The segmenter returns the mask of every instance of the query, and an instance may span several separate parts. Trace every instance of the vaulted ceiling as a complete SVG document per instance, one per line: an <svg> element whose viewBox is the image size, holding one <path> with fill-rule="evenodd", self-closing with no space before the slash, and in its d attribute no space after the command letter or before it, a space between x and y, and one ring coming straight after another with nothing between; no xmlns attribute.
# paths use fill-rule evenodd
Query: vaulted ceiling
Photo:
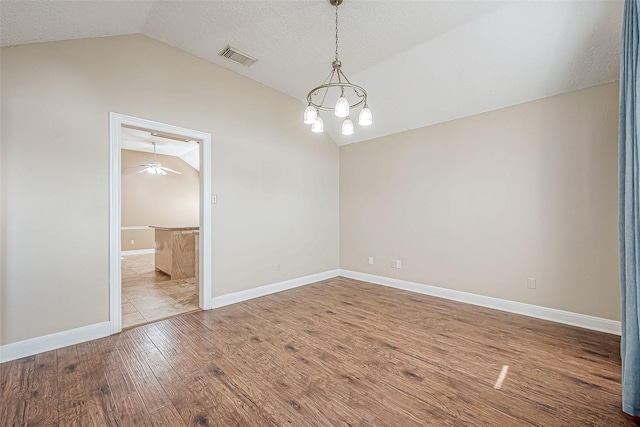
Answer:
<svg viewBox="0 0 640 427"><path fill-rule="evenodd" d="M150 153L156 153L160 155L167 155L177 157L198 171L200 167L199 156L199 145L197 141L191 140L179 140L171 136L166 137L160 134L145 130L123 127L121 130L121 149Z"/></svg>
<svg viewBox="0 0 640 427"><path fill-rule="evenodd" d="M324 128L339 146L450 120L616 80L618 76L623 1L556 0L552 1L495 1L345 0L339 10L340 30L340 55L344 71L351 81L364 87L369 95L369 105L374 115L374 124L367 128L356 127L354 136L340 135L340 120L327 114ZM334 8L325 0L279 0L275 1L221 0L216 1L2 0L0 4L0 41L2 46L50 41L140 33L201 57L301 100L300 116L290 120L301 120L308 91L322 82L330 71L334 53ZM222 58L217 54L229 44L257 58L258 62L247 68Z"/></svg>

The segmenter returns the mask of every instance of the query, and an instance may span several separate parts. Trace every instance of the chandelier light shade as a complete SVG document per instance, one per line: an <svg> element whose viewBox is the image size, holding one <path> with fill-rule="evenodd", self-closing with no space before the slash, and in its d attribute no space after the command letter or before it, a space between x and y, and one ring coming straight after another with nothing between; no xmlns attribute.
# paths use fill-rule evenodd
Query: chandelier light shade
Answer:
<svg viewBox="0 0 640 427"><path fill-rule="evenodd" d="M345 96L341 94L341 96L338 100L335 105L335 115L338 117L345 117L349 116L350 107L349 102Z"/></svg>
<svg viewBox="0 0 640 427"><path fill-rule="evenodd" d="M340 132L344 135L352 135L354 132L354 127L353 123L349 117L348 117L343 121L342 128L342 132Z"/></svg>
<svg viewBox="0 0 640 427"><path fill-rule="evenodd" d="M323 122L322 118L321 118L318 113L316 120L314 122L311 127L311 131L317 133L322 133L324 129L323 128Z"/></svg>
<svg viewBox="0 0 640 427"><path fill-rule="evenodd" d="M372 113L371 111L365 103L365 105L359 114L359 118L358 123L361 126L368 126L372 124Z"/></svg>
<svg viewBox="0 0 640 427"><path fill-rule="evenodd" d="M359 114L358 121L359 126L370 126L373 122L372 114L367 104L367 93L361 86L351 83L341 69L342 64L338 57L338 8L344 0L328 0L331 5L335 6L335 58L332 64L332 70L322 84L312 89L307 96L308 104L304 113L304 123L311 124L311 132L323 132L323 122L319 111L333 111L336 117L345 118L342 124L342 135L350 135L354 133L354 125L350 118L351 111L355 108L365 104Z"/></svg>
<svg viewBox="0 0 640 427"><path fill-rule="evenodd" d="M314 124L316 121L318 117L318 112L316 108L310 105L306 108L304 115L304 123L307 124Z"/></svg>

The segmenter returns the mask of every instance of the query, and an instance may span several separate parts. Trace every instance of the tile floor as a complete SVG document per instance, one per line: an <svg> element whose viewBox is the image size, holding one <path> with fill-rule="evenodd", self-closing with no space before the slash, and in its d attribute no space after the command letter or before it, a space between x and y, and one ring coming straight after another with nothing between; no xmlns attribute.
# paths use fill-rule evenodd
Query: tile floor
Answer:
<svg viewBox="0 0 640 427"><path fill-rule="evenodd" d="M143 255L131 255L122 257L122 327L127 328L162 319L182 313L198 310L198 290L194 278L170 280L170 276L154 269L154 254L145 254Z"/></svg>

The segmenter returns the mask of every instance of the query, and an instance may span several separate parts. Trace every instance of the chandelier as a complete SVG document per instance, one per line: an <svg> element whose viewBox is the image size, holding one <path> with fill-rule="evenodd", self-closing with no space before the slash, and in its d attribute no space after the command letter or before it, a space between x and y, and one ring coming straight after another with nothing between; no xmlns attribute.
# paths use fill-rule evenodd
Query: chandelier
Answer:
<svg viewBox="0 0 640 427"><path fill-rule="evenodd" d="M338 8L344 0L329 0L330 5L335 6L335 59L332 63L332 69L328 76L323 83L310 91L307 96L308 105L304 113L304 123L311 125L312 132L323 132L325 126L319 111L333 111L336 116L344 119L341 129L342 135L352 135L354 131L354 126L350 117L351 109L364 104L359 114L358 124L362 126L368 126L372 124L372 114L367 104L367 93L361 86L351 83L341 69L342 64L338 57Z"/></svg>

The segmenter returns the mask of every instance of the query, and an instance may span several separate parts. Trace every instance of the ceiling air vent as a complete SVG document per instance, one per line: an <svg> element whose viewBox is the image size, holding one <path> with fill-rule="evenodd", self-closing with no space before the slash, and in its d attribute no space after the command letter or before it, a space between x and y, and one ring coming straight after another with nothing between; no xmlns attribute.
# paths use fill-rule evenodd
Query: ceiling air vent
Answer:
<svg viewBox="0 0 640 427"><path fill-rule="evenodd" d="M230 46L228 46L220 52L219 55L232 61L240 64L247 67L255 63L258 60Z"/></svg>

